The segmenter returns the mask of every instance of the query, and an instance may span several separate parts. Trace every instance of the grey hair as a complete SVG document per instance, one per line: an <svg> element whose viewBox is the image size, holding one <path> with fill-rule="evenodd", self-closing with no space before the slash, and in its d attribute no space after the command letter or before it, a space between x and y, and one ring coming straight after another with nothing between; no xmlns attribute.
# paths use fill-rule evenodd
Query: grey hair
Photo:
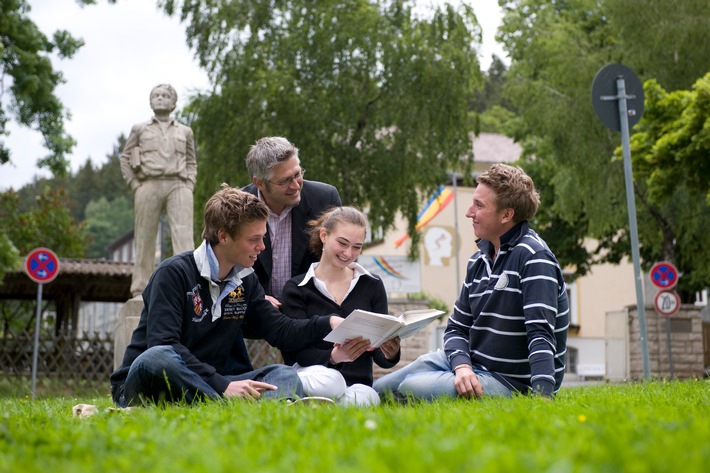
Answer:
<svg viewBox="0 0 710 473"><path fill-rule="evenodd" d="M246 158L246 165L250 176L262 180L271 180L273 167L280 163L295 157L300 165L300 160L298 156L298 148L284 137L265 137L258 140L251 146Z"/></svg>

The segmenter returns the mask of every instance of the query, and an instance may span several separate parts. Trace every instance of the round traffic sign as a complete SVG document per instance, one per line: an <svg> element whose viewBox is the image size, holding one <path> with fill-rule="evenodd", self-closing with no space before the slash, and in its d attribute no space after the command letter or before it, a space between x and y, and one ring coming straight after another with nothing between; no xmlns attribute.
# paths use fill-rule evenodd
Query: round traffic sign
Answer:
<svg viewBox="0 0 710 473"><path fill-rule="evenodd" d="M677 284L679 275L677 269L672 263L666 261L662 261L654 264L650 272L650 280L658 289L668 289L672 288Z"/></svg>
<svg viewBox="0 0 710 473"><path fill-rule="evenodd" d="M59 259L53 251L46 248L36 248L28 254L25 264L25 269L29 277L35 282L40 284L50 282L55 279L59 271Z"/></svg>
<svg viewBox="0 0 710 473"><path fill-rule="evenodd" d="M676 291L660 291L656 296L654 300L654 306L659 315L666 316L670 316L678 312L681 304L679 296Z"/></svg>
<svg viewBox="0 0 710 473"><path fill-rule="evenodd" d="M628 125L630 129L639 121L643 113L644 103L644 92L642 83L633 71L623 64L610 64L601 68L595 76L592 86L592 99L595 112L604 125L608 128L615 131L621 131L621 119L619 115L618 93L617 80L623 78L627 103Z"/></svg>

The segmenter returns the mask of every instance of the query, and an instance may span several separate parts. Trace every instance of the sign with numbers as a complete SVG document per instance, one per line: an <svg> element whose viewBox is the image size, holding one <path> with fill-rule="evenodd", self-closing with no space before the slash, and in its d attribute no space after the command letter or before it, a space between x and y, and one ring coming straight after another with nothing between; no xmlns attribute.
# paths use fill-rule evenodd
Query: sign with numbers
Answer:
<svg viewBox="0 0 710 473"><path fill-rule="evenodd" d="M676 291L660 291L656 296L654 300L654 306L659 315L666 316L674 315L680 308L681 303L680 298Z"/></svg>

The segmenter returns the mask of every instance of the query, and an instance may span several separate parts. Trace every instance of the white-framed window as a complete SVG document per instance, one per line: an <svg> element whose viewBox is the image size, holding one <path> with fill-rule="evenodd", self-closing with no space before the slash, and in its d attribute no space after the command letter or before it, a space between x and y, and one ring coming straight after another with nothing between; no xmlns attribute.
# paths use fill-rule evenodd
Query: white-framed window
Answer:
<svg viewBox="0 0 710 473"><path fill-rule="evenodd" d="M569 308L569 317L571 325L579 325L579 317L577 309L578 305L578 294L576 282L574 281L572 272L564 271L563 274L565 279L567 296L568 296Z"/></svg>
<svg viewBox="0 0 710 473"><path fill-rule="evenodd" d="M435 326L431 334L431 339L430 343L431 351L435 351L439 349L443 349L443 337L446 327L446 323L439 325Z"/></svg>

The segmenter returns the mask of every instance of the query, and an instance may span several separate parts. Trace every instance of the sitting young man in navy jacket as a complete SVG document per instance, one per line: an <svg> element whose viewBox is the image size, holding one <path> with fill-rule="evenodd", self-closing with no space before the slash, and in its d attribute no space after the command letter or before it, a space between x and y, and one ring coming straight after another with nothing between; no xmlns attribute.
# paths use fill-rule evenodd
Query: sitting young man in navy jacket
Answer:
<svg viewBox="0 0 710 473"><path fill-rule="evenodd" d="M243 342L242 333L249 338L262 338L280 349L297 350L321 339L343 319L327 316L298 321L284 316L267 300L252 267L264 245L268 212L267 205L255 196L223 184L221 189L205 204L203 242L196 250L174 256L166 260L156 269L143 293L144 306L139 323L126 350L122 365L111 376L112 396L115 403L122 407L140 404L146 401L191 402L199 399L240 398L296 398L302 395L302 387L294 368L283 365L272 365L243 373L237 367L250 365Z"/></svg>

